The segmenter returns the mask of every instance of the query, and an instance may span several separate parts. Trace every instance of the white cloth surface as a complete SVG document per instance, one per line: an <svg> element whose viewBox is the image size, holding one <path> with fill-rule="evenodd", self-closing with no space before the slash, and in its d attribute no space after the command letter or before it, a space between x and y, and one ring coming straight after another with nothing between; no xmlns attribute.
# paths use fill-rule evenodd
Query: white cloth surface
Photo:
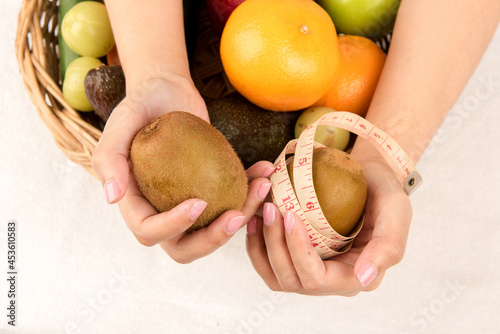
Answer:
<svg viewBox="0 0 500 334"><path fill-rule="evenodd" d="M310 333L317 331L330 333L500 333L500 268L499 264L500 204L500 29L452 111L417 166L425 182L411 197L414 210L414 217L404 261L388 271L379 290L352 298L336 297L315 297L271 292L252 268L245 251L245 231L241 231L226 245L215 253L188 265L177 264L158 247L147 248L140 245L126 227L117 207L106 205L101 185L81 167L69 161L56 146L49 131L38 116L24 88L14 55L15 28L20 1L3 2L0 11L0 69L0 251L0 329L1 333L257 333ZM18 311L16 328L7 325L6 226L9 219L18 220Z"/></svg>

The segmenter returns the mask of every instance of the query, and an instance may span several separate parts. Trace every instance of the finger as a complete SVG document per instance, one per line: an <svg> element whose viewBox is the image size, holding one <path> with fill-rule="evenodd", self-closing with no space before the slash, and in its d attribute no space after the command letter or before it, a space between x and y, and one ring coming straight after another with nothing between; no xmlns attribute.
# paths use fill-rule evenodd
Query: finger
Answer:
<svg viewBox="0 0 500 334"><path fill-rule="evenodd" d="M183 202L168 212L158 213L152 205L139 193L130 189L119 203L119 207L126 224L141 244L148 246L153 246L161 241L173 238L185 232L196 220L206 207L206 202L199 199L190 199ZM131 188L136 187L135 183L131 183Z"/></svg>
<svg viewBox="0 0 500 334"><path fill-rule="evenodd" d="M276 205L269 202L264 204L263 216L264 220L264 225L263 232L268 254L269 260L274 272L281 287L284 291L293 292L298 292L302 289L302 285L295 269L285 239L285 232L283 224L283 218Z"/></svg>
<svg viewBox="0 0 500 334"><path fill-rule="evenodd" d="M167 240L159 244L175 261L181 263L189 263L197 259L205 256L213 252L229 241L234 234L244 223L245 217L240 211L232 210L224 213L209 225L193 233L188 234L184 234L178 239Z"/></svg>
<svg viewBox="0 0 500 334"><path fill-rule="evenodd" d="M246 172L248 178L250 182L256 178L261 177L267 178L274 172L275 168L275 167L271 162L267 161L259 161L247 169Z"/></svg>
<svg viewBox="0 0 500 334"><path fill-rule="evenodd" d="M142 129L147 123L147 120L143 117L141 113L134 110L123 102L114 110L107 122L104 130L92 156L91 163L93 169L100 180L104 188L105 196L106 201L110 204L115 203L122 199L126 192L129 178L129 167L128 162L131 143L136 133Z"/></svg>
<svg viewBox="0 0 500 334"><path fill-rule="evenodd" d="M384 201L383 205L390 208L381 212L375 217L366 216L366 219L374 219L371 223L374 226L372 238L368 243L355 264L355 272L358 279L363 287L367 287L379 274L384 272L389 268L402 260L405 251L410 225L412 218L412 211L411 204L406 194L403 191L390 194Z"/></svg>
<svg viewBox="0 0 500 334"><path fill-rule="evenodd" d="M323 261L311 244L305 225L293 211L286 211L284 219L284 224L286 232L286 241L290 255L299 278L304 289L310 294L338 294L359 291L360 285L353 273L353 267L343 262L333 260L329 261Z"/></svg>
<svg viewBox="0 0 500 334"><path fill-rule="evenodd" d="M255 220L251 219L247 225L247 232L246 245L247 253L253 266L257 273L264 281L269 288L274 291L282 291L280 286L269 261L269 260L263 234L263 220L258 216L254 216Z"/></svg>
<svg viewBox="0 0 500 334"><path fill-rule="evenodd" d="M268 179L264 178L258 178L250 183L246 202L244 204L241 210L248 220L254 216L261 207L268 194L271 187L271 184Z"/></svg>

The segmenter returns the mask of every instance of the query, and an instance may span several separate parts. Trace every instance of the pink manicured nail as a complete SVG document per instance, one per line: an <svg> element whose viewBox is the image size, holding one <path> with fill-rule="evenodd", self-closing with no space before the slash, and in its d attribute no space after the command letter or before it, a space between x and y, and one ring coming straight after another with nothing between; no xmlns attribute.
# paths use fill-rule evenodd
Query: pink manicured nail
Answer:
<svg viewBox="0 0 500 334"><path fill-rule="evenodd" d="M106 201L109 205L110 204L116 200L118 198L119 194L119 190L117 182L114 180L112 180L105 183L104 188Z"/></svg>
<svg viewBox="0 0 500 334"><path fill-rule="evenodd" d="M263 213L263 218L264 222L266 225L270 225L275 221L276 217L276 212L274 204L268 202L264 204Z"/></svg>
<svg viewBox="0 0 500 334"><path fill-rule="evenodd" d="M200 216L207 206L207 202L200 200L193 204L189 211L189 218L194 221L195 220Z"/></svg>
<svg viewBox="0 0 500 334"><path fill-rule="evenodd" d="M365 287L372 282L375 277L377 276L377 272L375 268L370 263L366 263L359 271L357 275L357 278L363 287Z"/></svg>
<svg viewBox="0 0 500 334"><path fill-rule="evenodd" d="M265 177L266 178L272 175L273 171L274 172L276 168L274 165L273 167L269 167L263 172L262 177Z"/></svg>
<svg viewBox="0 0 500 334"><path fill-rule="evenodd" d="M294 215L292 211L286 210L284 216L284 225L285 229L289 234L293 230L295 219Z"/></svg>
<svg viewBox="0 0 500 334"><path fill-rule="evenodd" d="M256 228L257 220L255 216L251 218L251 219L247 224L247 233L248 235L252 235L256 233Z"/></svg>
<svg viewBox="0 0 500 334"><path fill-rule="evenodd" d="M261 199L264 200L268 194L271 187L271 183L265 183L263 184L262 184L257 192L257 196Z"/></svg>
<svg viewBox="0 0 500 334"><path fill-rule="evenodd" d="M240 228L244 221L245 217L246 216L240 216L232 218L227 224L226 227L226 232L230 235L232 235Z"/></svg>

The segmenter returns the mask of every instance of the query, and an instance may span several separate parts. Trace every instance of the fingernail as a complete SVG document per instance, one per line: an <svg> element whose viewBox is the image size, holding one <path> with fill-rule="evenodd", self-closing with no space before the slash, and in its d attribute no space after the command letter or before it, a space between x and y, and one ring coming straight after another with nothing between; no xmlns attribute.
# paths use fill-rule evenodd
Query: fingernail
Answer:
<svg viewBox="0 0 500 334"><path fill-rule="evenodd" d="M251 218L251 219L247 224L247 233L248 235L252 235L256 233L256 228L257 220L255 216Z"/></svg>
<svg viewBox="0 0 500 334"><path fill-rule="evenodd" d="M114 180L112 180L105 183L104 188L106 201L109 205L110 204L118 198L119 194L119 190L117 182Z"/></svg>
<svg viewBox="0 0 500 334"><path fill-rule="evenodd" d="M271 187L271 183L265 183L263 184L262 184L257 192L257 196L261 199L264 200L268 194Z"/></svg>
<svg viewBox="0 0 500 334"><path fill-rule="evenodd" d="M189 218L194 221L195 220L200 216L207 206L207 202L200 200L193 204L189 211Z"/></svg>
<svg viewBox="0 0 500 334"><path fill-rule="evenodd" d="M289 234L293 230L295 219L294 215L292 211L287 210L286 212L285 210L284 221L284 225L285 229Z"/></svg>
<svg viewBox="0 0 500 334"><path fill-rule="evenodd" d="M245 216L240 216L232 218L227 224L226 227L226 231L229 235L233 235L241 226L242 225L245 218Z"/></svg>
<svg viewBox="0 0 500 334"><path fill-rule="evenodd" d="M262 177L265 177L266 178L272 175L276 168L274 165L273 167L269 167L262 173Z"/></svg>
<svg viewBox="0 0 500 334"><path fill-rule="evenodd" d="M360 269L357 275L357 278L363 287L365 287L370 284L377 275L377 272L374 266L369 263L367 263Z"/></svg>
<svg viewBox="0 0 500 334"><path fill-rule="evenodd" d="M276 211L274 205L271 203L268 202L264 204L263 213L263 218L264 222L266 225L270 225L275 221L276 217Z"/></svg>

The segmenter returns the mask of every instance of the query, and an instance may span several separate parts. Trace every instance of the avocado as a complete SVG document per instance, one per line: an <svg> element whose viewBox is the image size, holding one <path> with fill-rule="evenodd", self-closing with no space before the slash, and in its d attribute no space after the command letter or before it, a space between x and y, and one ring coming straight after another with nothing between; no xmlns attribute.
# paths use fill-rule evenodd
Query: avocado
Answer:
<svg viewBox="0 0 500 334"><path fill-rule="evenodd" d="M233 93L229 95L215 100L206 101L211 124L222 133L233 147L242 161L245 168L248 168L256 162L263 160L274 162L288 142L294 138L294 124L301 112L278 112L266 110L259 107L250 102L238 93Z"/></svg>
<svg viewBox="0 0 500 334"><path fill-rule="evenodd" d="M126 93L125 76L121 65L107 66L103 65L91 70L87 74L84 81L86 95L96 114L106 122L114 108L125 98Z"/></svg>

